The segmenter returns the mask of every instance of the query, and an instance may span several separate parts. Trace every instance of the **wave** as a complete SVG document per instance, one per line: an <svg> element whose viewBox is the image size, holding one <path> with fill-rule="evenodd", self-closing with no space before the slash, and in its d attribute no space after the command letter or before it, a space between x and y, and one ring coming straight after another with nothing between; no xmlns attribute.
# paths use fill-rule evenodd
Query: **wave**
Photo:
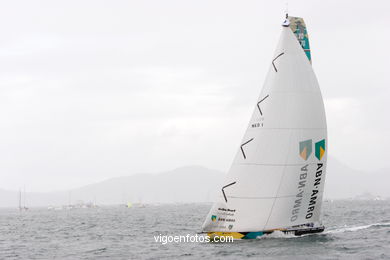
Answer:
<svg viewBox="0 0 390 260"><path fill-rule="evenodd" d="M352 232L370 228L373 227L385 227L390 226L390 222L386 222L388 223L378 223L370 224L366 225L349 227L345 226L341 228L333 229L328 230L323 233L325 234L331 234L348 232Z"/></svg>
<svg viewBox="0 0 390 260"><path fill-rule="evenodd" d="M275 238L294 238L298 237L293 234L289 233L284 233L281 231L275 231L269 234L266 234L262 236L258 237L258 239Z"/></svg>
<svg viewBox="0 0 390 260"><path fill-rule="evenodd" d="M262 235L264 236L257 237L257 239L262 239L283 238L296 238L310 236L315 235L319 235L334 234L348 232L353 232L374 227L390 227L390 222L385 222L387 223L377 223L359 226L353 226L351 227L345 226L341 228L329 229L321 233L310 234L306 234L299 236L295 236L294 234L288 233L287 234L281 231L275 231L270 234Z"/></svg>

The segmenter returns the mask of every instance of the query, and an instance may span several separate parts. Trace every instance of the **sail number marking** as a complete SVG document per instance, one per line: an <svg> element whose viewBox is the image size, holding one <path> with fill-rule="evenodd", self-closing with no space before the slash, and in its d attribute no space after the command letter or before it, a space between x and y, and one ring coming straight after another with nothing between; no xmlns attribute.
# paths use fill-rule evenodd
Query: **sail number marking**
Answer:
<svg viewBox="0 0 390 260"><path fill-rule="evenodd" d="M253 140L255 138L251 138L251 139L247 141L240 146L241 151L244 158L245 159L246 159L246 155L243 149L243 146L247 144Z"/></svg>
<svg viewBox="0 0 390 260"><path fill-rule="evenodd" d="M278 55L273 59L272 64L274 68L275 72L279 72L278 71L274 63L276 59L277 59L285 53L283 51L282 53Z"/></svg>
<svg viewBox="0 0 390 260"><path fill-rule="evenodd" d="M259 106L261 102L263 102L267 97L268 99L269 95L267 95L257 103L257 106L261 116L263 116L262 110L261 110L260 106Z"/></svg>
<svg viewBox="0 0 390 260"><path fill-rule="evenodd" d="M235 184L237 182L233 182L231 183L226 185L222 187L222 193L224 197L226 203L227 203L227 199L226 195L224 191L224 189L230 186Z"/></svg>

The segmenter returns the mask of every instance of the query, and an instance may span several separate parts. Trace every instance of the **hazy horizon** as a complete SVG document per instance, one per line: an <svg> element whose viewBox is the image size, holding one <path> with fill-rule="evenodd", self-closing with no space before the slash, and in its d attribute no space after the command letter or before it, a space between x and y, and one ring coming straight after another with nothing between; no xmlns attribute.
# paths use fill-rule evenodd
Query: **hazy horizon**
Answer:
<svg viewBox="0 0 390 260"><path fill-rule="evenodd" d="M51 206L76 205L86 203L95 203L99 205L111 205L126 204L127 202L148 204L161 203L194 203L215 201L225 180L226 173L200 166L187 166L168 171L156 173L142 174L135 174L127 176L115 177L72 189L41 192L22 191L22 203L28 207L44 207ZM383 172L361 172L347 167L335 159L330 157L328 161L328 171L324 194L324 199L355 199L364 200L383 199L390 200L390 192L387 185L389 171ZM0 188L0 207L7 207L16 208L19 202L19 191L8 191Z"/></svg>
<svg viewBox="0 0 390 260"><path fill-rule="evenodd" d="M0 173L2 189L17 190L25 186L28 191L65 190L115 177L138 173L161 172L188 165L198 165L226 172L230 166L248 122L257 97L260 93L280 32L285 8L285 1L264 2L256 1L123 1L112 3L88 0L60 2L43 1L39 4L30 1L4 2L0 14L2 40L0 44L1 66L0 85ZM305 18L311 43L313 66L319 81L326 107L329 141L328 154L349 167L360 171L369 172L390 168L386 153L390 143L390 126L386 108L390 93L387 75L390 62L385 51L390 42L388 30L390 2L384 1L360 2L350 1L289 1L289 14Z"/></svg>
<svg viewBox="0 0 390 260"><path fill-rule="evenodd" d="M20 186L14 189L8 189L0 186L0 190L11 191L20 191L18 190L29 192L45 193L56 192L60 192L72 190L82 188L86 186L97 184L106 181L117 178L128 177L145 174L150 175L159 175L178 170L183 168L187 168L196 167L205 168L212 171L216 171L220 172L224 175L226 175L228 170L224 171L204 166L205 165L199 165L193 164L195 165L184 165L165 170L158 171L142 172L129 172L128 174L118 175L112 175L102 179L93 181L88 183L78 185L73 187L69 187L57 189L33 190L29 189L27 185ZM378 169L370 171L363 171L349 166L343 162L340 161L336 158L330 156L330 160L333 161L335 160L337 163L353 171L362 173L367 174L375 172L383 171L390 172L389 168ZM363 194L366 191L362 191ZM336 173L330 173L333 174L338 174Z"/></svg>
<svg viewBox="0 0 390 260"><path fill-rule="evenodd" d="M192 165L173 169L169 171L149 173L138 173L124 176L112 177L102 181L90 183L86 185L65 190L39 191L22 191L23 200L28 207L75 204L82 202L92 202L102 205L124 204L128 202L157 203L176 203L209 202L214 201L225 179L226 173L201 166ZM324 197L326 199L372 199L377 198L390 199L390 192L387 187L389 170L385 171L364 172L352 169L332 157L329 157ZM3 190L0 186L0 207L15 207L18 203L19 196L18 191Z"/></svg>

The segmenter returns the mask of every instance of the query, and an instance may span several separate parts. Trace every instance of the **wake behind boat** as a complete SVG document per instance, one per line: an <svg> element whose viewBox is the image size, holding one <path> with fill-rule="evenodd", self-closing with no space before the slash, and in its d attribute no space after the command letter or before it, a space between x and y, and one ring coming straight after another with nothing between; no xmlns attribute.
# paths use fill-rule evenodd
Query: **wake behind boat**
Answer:
<svg viewBox="0 0 390 260"><path fill-rule="evenodd" d="M296 235L321 232L325 229L321 222L321 208L324 186L327 155L326 150L327 128L323 101L319 86L311 65L311 56L306 26L302 18L287 16L282 28L282 33L261 93L254 107L254 111L231 168L225 178L223 186L201 229L210 236L232 236L237 239L249 239L272 233L276 230Z"/></svg>

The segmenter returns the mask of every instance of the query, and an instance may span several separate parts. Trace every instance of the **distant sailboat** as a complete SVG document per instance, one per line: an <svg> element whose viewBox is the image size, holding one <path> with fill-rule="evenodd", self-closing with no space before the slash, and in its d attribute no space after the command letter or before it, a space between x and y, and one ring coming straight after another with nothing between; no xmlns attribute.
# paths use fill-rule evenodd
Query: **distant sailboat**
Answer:
<svg viewBox="0 0 390 260"><path fill-rule="evenodd" d="M141 196L138 197L138 202L133 204L133 206L137 207L138 208L145 208L146 206L143 202L143 200Z"/></svg>
<svg viewBox="0 0 390 260"><path fill-rule="evenodd" d="M260 96L255 105L252 117L232 165L225 179L217 200L212 207L201 229L210 236L232 236L237 239L254 238L277 231L298 235L321 232L325 229L321 222L321 208L325 177L326 162L327 130L324 106L319 86L311 65L311 55L306 27L302 18L287 16L282 27L282 33Z"/></svg>
<svg viewBox="0 0 390 260"><path fill-rule="evenodd" d="M23 190L19 189L19 201L18 205L19 211L25 211L29 209L26 206L26 192L24 187L23 196L22 195L22 191ZM22 204L23 201L23 206Z"/></svg>

